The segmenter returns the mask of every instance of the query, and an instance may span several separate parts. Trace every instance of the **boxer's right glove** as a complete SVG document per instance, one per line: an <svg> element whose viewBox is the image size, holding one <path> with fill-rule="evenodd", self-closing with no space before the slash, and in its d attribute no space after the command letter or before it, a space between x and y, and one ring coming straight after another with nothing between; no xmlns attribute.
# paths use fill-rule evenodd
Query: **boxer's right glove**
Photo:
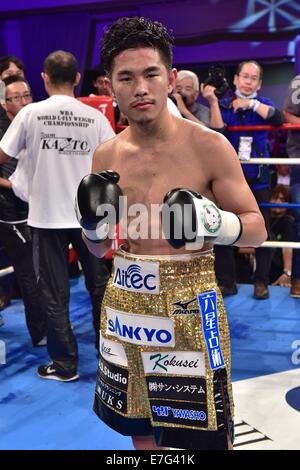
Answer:
<svg viewBox="0 0 300 470"><path fill-rule="evenodd" d="M119 178L119 173L109 170L105 170L98 174L88 174L82 179L78 187L75 207L77 218L83 230L85 237L90 241L94 243L100 243L105 240L110 234L114 232L114 226L119 222L120 214L120 196L122 196L122 192L118 184Z"/></svg>
<svg viewBox="0 0 300 470"><path fill-rule="evenodd" d="M162 227L166 238L174 248L186 247L188 249L198 249L202 247L204 243L209 243L225 245L235 244L242 234L242 225L238 216L230 212L224 211L220 209L211 201L197 193L187 189L179 188L169 191L164 198L164 204L162 214Z"/></svg>

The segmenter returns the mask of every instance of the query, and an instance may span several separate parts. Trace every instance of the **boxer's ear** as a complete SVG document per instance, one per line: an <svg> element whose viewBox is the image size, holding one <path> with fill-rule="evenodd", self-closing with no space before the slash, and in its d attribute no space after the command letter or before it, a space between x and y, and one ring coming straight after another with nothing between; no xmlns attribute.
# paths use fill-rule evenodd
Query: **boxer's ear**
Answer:
<svg viewBox="0 0 300 470"><path fill-rule="evenodd" d="M168 89L168 93L171 93L173 90L175 86L175 84L177 77L177 70L178 69L174 68L170 70L168 80L169 80Z"/></svg>

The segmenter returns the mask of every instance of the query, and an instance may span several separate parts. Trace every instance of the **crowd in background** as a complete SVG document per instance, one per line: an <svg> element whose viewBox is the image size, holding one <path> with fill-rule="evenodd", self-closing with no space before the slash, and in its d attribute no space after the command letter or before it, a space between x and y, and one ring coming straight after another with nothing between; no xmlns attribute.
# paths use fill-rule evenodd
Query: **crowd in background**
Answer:
<svg viewBox="0 0 300 470"><path fill-rule="evenodd" d="M233 132L227 127L268 124L279 126L285 122L300 124L300 105L292 101L292 85L288 88L285 109L280 110L267 98L260 95L263 77L263 68L256 61L245 61L238 65L233 85L223 88L212 81L200 84L197 75L189 70L179 70L175 89L170 97L170 106L177 106L176 111L181 117L211 128L223 134L233 145L240 159L245 177L258 203L268 203L299 202L299 167L287 165L250 165L247 161L252 157L299 157L298 148L300 144L299 132L289 132L288 141L286 131L258 131L252 130ZM30 225L27 224L28 208L25 196L18 192L18 184L23 172L17 168L18 159L0 166L0 269L14 266L14 273L0 277L0 311L8 306L12 297L18 295L23 298L28 329L34 346L42 346L48 343L43 302L41 302L32 253L32 235ZM215 246L216 274L223 296L233 295L238 292L237 283L254 283L254 298L263 300L269 297L269 284L291 288L290 295L300 298L300 251L289 248L277 249L261 248L257 249ZM22 62L14 56L0 57L0 96L1 102L0 137L1 139L20 110L32 102L34 94L25 78L26 73ZM289 241L300 239L299 218L300 209L274 208L261 208L264 217L270 240ZM102 67L98 66L94 71L92 96L111 96L117 129L127 124L126 116L122 115L114 98L110 83ZM93 280L87 280L87 287L90 292L93 305L96 340L98 345L98 325L96 318L103 293L103 285L107 280L110 267L107 263L98 275L103 278L97 296L93 290ZM18 205L19 219L15 220L2 213L1 202L9 197L11 204ZM72 261L69 265L69 275L81 273L73 245ZM75 343L68 324L64 326ZM17 170L21 175L17 175L14 188L14 174ZM67 237L65 242L72 242L72 237ZM78 353L74 344L74 357ZM76 376L76 367L71 373ZM77 236L73 244L79 243ZM0 326L4 323L0 315ZM86 270L90 269L84 260Z"/></svg>
<svg viewBox="0 0 300 470"><path fill-rule="evenodd" d="M256 198L259 203L290 203L292 196L290 188L291 180L291 165L248 165L244 162L251 157L288 157L287 140L287 132L278 128L281 124L291 119L284 110L277 109L270 99L259 95L263 77L263 68L255 61L245 61L238 65L233 86L229 86L225 76L216 77L214 87L214 80L208 80L200 85L198 76L190 70L179 70L176 86L171 96L183 118L204 125L224 134L234 146L241 161L245 176ZM216 246L215 250L216 262L216 273L223 296L235 295L238 291L237 283L254 283L254 298L265 299L269 297L268 284L291 287L291 296L300 298L300 292L298 280L299 276L294 276L294 281L292 286L292 248L277 249L261 248L256 250ZM270 240L290 241L294 240L294 211L284 208L262 209ZM97 95L113 95L103 68L99 66L95 68L93 83ZM251 131L229 132L228 125L260 125L269 124L277 127L277 131ZM126 118L116 115L116 122L120 125L126 124ZM296 132L290 132L289 141ZM216 70L223 75L224 71L220 71L217 65ZM300 114L295 110L295 115Z"/></svg>

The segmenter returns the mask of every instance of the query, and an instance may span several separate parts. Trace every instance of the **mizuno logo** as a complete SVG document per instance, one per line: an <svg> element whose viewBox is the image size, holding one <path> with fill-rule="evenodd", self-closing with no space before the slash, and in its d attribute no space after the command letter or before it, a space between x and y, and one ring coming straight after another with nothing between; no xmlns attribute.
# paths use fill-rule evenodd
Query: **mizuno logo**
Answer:
<svg viewBox="0 0 300 470"><path fill-rule="evenodd" d="M197 301L197 297L196 297L191 300L183 302L184 301L180 301L172 303L173 306L177 307L172 313L172 315L187 314L199 314L200 312L200 310L197 303L197 307L193 309L188 309L188 306L194 302Z"/></svg>
<svg viewBox="0 0 300 470"><path fill-rule="evenodd" d="M172 305L181 307L183 310L187 310L188 305L196 300L197 300L196 296L195 298L189 301L185 302L180 301L172 303Z"/></svg>

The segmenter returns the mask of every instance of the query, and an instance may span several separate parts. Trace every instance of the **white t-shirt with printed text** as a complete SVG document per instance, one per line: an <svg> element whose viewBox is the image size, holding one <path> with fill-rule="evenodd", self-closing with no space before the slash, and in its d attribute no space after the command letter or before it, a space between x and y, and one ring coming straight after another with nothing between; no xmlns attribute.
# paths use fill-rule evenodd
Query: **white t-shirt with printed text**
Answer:
<svg viewBox="0 0 300 470"><path fill-rule="evenodd" d="M114 137L114 133L107 118L99 111L83 103L72 97L64 95L54 95L46 100L28 105L19 111L0 142L0 146L4 153L15 158L27 158L26 170L28 175L28 198L29 206L28 225L40 228L80 228L75 214L74 205L77 188L82 178L91 171L93 153L97 146ZM24 148L27 152L19 152Z"/></svg>

